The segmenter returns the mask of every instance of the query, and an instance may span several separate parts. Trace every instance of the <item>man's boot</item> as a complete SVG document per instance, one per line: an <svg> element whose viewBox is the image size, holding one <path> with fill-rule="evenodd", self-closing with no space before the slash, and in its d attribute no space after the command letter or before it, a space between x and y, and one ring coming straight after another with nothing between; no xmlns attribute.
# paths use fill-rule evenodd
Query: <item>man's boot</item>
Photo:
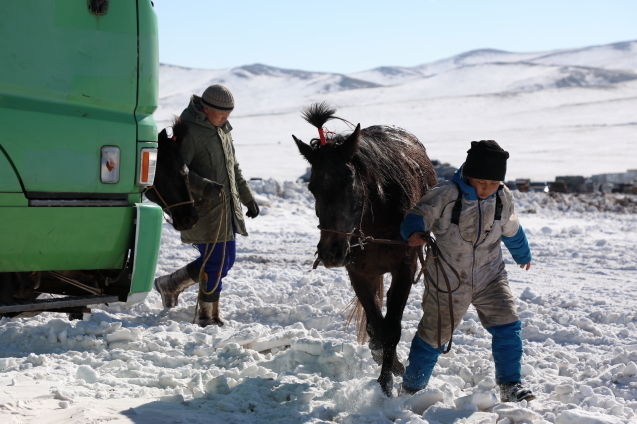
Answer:
<svg viewBox="0 0 637 424"><path fill-rule="evenodd" d="M211 325L223 326L224 322L221 318L219 304L220 292L217 292L206 294L199 292L199 299L198 323L201 327L205 327Z"/></svg>
<svg viewBox="0 0 637 424"><path fill-rule="evenodd" d="M212 313L212 320L214 325L222 326L226 323L222 320L220 313L220 310L219 301L215 302L213 302Z"/></svg>
<svg viewBox="0 0 637 424"><path fill-rule="evenodd" d="M159 277L154 280L154 287L160 294L162 299L162 303L165 308L171 308L177 306L179 294L192 285L197 283L198 279L198 271L195 263L191 262L190 264L175 271L171 274Z"/></svg>
<svg viewBox="0 0 637 424"><path fill-rule="evenodd" d="M219 302L207 302L199 300L198 322L199 326L204 327L211 325L223 326L224 322L221 318L219 312Z"/></svg>

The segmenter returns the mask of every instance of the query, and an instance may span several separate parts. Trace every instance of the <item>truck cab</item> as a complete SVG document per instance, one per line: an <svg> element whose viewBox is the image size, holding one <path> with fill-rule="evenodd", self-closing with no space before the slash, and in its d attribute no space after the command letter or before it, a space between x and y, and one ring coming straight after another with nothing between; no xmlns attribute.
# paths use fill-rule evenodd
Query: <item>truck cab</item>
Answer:
<svg viewBox="0 0 637 424"><path fill-rule="evenodd" d="M158 256L162 222L162 208L142 202L142 194L152 183L157 150L157 130L153 115L158 103L158 72L157 20L151 0L2 0L0 6L0 178L0 315L21 316L47 311L86 313L86 305L117 301L133 303L144 299L151 288ZM42 293L52 294L47 300L38 299Z"/></svg>

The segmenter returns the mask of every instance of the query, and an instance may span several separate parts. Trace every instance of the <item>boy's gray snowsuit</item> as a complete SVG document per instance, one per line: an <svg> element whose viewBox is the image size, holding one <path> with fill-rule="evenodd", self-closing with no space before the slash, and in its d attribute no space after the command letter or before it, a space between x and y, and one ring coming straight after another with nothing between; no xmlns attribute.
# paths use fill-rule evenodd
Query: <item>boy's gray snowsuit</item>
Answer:
<svg viewBox="0 0 637 424"><path fill-rule="evenodd" d="M424 312L411 346L408 365L403 380L403 385L411 389L423 389L427 384L439 355L438 315L440 310L440 346L449 341L453 332L460 323L470 304L475 306L482 324L493 337L492 348L496 371L496 382L503 384L521 381L522 341L520 335L521 326L507 278L500 245L502 239L518 264L528 264L531 260L531 254L526 237L515 213L512 193L504 185L497 192L485 199L478 199L475 189L466 183L461 176L462 168L456 172L452 181L440 183L429 191L407 214L401 226L401 234L406 239L415 232L428 230L435 235L437 244L445 259L458 272L458 277L440 260L449 279L452 295L453 329L449 315L448 294L438 290L448 291L442 275L436 275L435 261L431 260L427 262L427 271L439 288L428 281L422 304ZM457 224L452 221L454 205L459 201L462 207L457 219ZM496 195L500 199L502 207L500 218L496 219Z"/></svg>
<svg viewBox="0 0 637 424"><path fill-rule="evenodd" d="M451 222L453 208L458 196L458 184L447 180L431 189L408 214L420 215L424 220L425 227L435 234L437 244L448 262L459 274L460 280L445 266L452 290L457 289L453 294L453 306L454 326L452 330L448 309L448 295L437 291L434 287L428 285L423 297L423 316L418 327L418 335L431 346L438 346L438 304L440 305L442 321L442 344L446 343L466 312L471 303L475 306L482 324L485 328L519 321L512 293L509 287L500 245L502 236L511 237L517 235L520 225L514 210L513 198L509 189L505 187L498 191L503 207L500 221L494 221L496 201L495 195L483 200L471 198L468 192L462 199L462 208L458 226ZM436 277L435 262L430 259L426 268L442 290L447 290L442 276Z"/></svg>

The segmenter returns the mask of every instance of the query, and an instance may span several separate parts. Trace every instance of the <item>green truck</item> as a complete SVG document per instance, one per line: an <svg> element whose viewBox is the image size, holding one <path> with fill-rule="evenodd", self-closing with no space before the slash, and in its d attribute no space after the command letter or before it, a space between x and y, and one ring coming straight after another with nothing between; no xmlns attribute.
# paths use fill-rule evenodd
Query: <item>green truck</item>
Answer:
<svg viewBox="0 0 637 424"><path fill-rule="evenodd" d="M31 316L44 311L66 312L75 316L88 311L87 306L118 301L132 304L143 300L151 289L158 257L163 217L159 206L142 202L142 194L153 182L157 151L157 130L153 115L158 103L158 55L157 20L151 0L1 0L0 10L0 316Z"/></svg>

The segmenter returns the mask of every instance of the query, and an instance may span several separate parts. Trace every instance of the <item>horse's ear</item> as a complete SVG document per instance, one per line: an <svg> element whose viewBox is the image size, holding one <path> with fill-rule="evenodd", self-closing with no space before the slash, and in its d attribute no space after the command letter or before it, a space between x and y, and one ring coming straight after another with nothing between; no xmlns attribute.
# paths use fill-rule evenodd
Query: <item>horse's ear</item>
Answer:
<svg viewBox="0 0 637 424"><path fill-rule="evenodd" d="M359 123L353 133L342 143L340 148L340 152L343 158L348 161L353 157L354 153L358 147L360 140L360 123Z"/></svg>
<svg viewBox="0 0 637 424"><path fill-rule="evenodd" d="M167 133L165 127L158 135L158 141L165 140L168 138Z"/></svg>
<svg viewBox="0 0 637 424"><path fill-rule="evenodd" d="M293 135L292 136L302 156L311 164L312 164L315 154L315 150L309 145L300 140Z"/></svg>

